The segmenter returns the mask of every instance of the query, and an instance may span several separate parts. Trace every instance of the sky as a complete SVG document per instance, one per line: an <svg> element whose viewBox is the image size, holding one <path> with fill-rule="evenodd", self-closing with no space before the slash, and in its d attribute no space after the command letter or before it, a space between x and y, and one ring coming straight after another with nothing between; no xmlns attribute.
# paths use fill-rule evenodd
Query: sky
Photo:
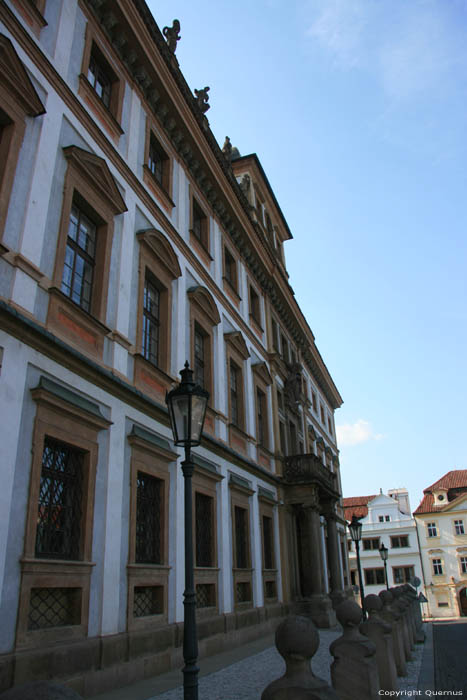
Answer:
<svg viewBox="0 0 467 700"><path fill-rule="evenodd" d="M227 134L243 155L257 153L295 238L284 245L288 271L297 299L316 338L316 343L345 403L335 413L344 497L371 494L403 487L409 489L412 511L418 506L424 489L450 470L467 468L466 450L467 340L467 129L467 4L466 0L218 0L148 0L160 30L178 17L182 32L175 52L190 88L210 87L209 124L221 147Z"/></svg>

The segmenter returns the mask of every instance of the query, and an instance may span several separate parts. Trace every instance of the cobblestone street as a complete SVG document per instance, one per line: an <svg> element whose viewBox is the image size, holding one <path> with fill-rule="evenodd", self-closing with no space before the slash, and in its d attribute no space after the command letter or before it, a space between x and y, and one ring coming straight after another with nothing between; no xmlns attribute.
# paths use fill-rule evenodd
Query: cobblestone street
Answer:
<svg viewBox="0 0 467 700"><path fill-rule="evenodd" d="M467 696L467 619L453 621L435 622L433 626L435 685L437 691L463 691L463 697Z"/></svg>

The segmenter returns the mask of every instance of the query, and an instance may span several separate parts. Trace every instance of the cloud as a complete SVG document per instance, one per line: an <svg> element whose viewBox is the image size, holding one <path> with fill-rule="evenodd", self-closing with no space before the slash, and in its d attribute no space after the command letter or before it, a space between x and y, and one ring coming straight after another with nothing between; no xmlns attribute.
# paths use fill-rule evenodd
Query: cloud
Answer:
<svg viewBox="0 0 467 700"><path fill-rule="evenodd" d="M336 425L337 442L340 447L345 446L352 446L374 440L381 440L385 435L374 432L370 423L363 419L358 419L355 423L351 424Z"/></svg>
<svg viewBox="0 0 467 700"><path fill-rule="evenodd" d="M465 8L456 0L448 4L443 0L414 0L396 3L392 0L306 0L306 36L317 46L330 55L335 65L342 69L360 69L375 77L387 96L396 100L406 100L413 96L433 93L459 84L458 79L467 69L467 47L464 36L465 20Z"/></svg>

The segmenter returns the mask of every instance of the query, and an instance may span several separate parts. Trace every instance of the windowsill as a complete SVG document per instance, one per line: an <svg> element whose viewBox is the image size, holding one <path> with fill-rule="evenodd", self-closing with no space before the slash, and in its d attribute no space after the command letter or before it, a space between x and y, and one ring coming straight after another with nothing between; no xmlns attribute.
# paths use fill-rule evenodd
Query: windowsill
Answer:
<svg viewBox="0 0 467 700"><path fill-rule="evenodd" d="M161 202L165 209L170 213L175 206L176 206L169 194L153 175L147 164L143 164L143 180L144 182Z"/></svg>
<svg viewBox="0 0 467 700"><path fill-rule="evenodd" d="M239 303L241 301L241 297L239 296L238 291L235 287L225 275L222 277L224 289L225 291L226 287L228 292L234 299L234 301Z"/></svg>
<svg viewBox="0 0 467 700"><path fill-rule="evenodd" d="M108 107L102 101L92 87L85 75L82 72L79 76L79 85L78 94L83 98L94 114L104 126L111 136L115 143L118 143L120 137L124 132L117 120Z"/></svg>
<svg viewBox="0 0 467 700"><path fill-rule="evenodd" d="M102 360L103 354L104 337L110 333L110 329L94 316L80 307L67 296L57 287L49 287L49 306L47 318L47 328L65 340L76 346L81 350L95 358Z"/></svg>

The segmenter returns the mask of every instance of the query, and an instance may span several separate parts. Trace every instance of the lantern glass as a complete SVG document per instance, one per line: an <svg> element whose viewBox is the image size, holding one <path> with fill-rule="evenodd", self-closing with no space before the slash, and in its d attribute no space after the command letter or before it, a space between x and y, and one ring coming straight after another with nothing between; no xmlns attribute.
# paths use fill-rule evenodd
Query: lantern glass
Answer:
<svg viewBox="0 0 467 700"><path fill-rule="evenodd" d="M387 561L388 557L388 548L383 544L381 544L381 546L379 550L381 558L383 561Z"/></svg>
<svg viewBox="0 0 467 700"><path fill-rule="evenodd" d="M175 445L196 446L200 444L202 431L209 397L209 393L197 385L192 380L192 372L186 363L185 369L181 371L182 381L178 386L167 394L166 398Z"/></svg>
<svg viewBox="0 0 467 700"><path fill-rule="evenodd" d="M361 539L362 528L362 524L355 515L354 515L350 524L349 523L349 527L351 538L354 542L359 542Z"/></svg>

